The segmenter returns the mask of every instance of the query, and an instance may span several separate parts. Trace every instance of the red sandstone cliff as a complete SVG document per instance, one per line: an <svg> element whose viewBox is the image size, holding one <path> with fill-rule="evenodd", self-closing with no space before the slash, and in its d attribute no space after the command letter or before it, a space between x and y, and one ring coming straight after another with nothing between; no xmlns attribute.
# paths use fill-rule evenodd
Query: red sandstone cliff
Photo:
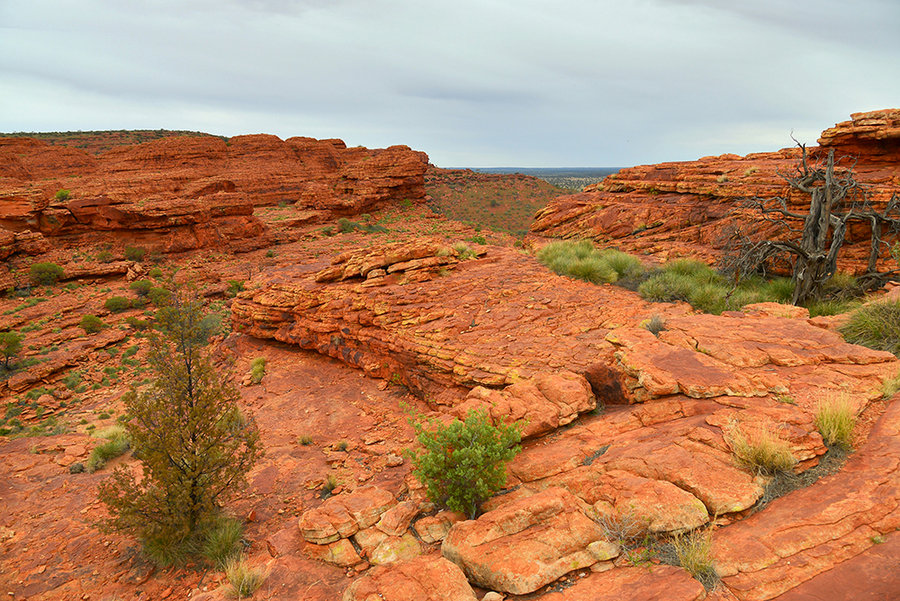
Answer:
<svg viewBox="0 0 900 601"><path fill-rule="evenodd" d="M386 202L424 199L424 177L428 156L400 145L381 150L347 147L341 140L317 140L297 137L283 141L272 135L237 136L228 141L213 137L172 137L114 149L96 158L78 149L52 145L29 138L0 138L0 241L7 255L35 248L19 241L26 232L38 233L65 243L110 240L173 252L205 247L249 248L265 243L265 226L252 215L255 206L285 203L320 212L323 219L369 211ZM57 191L70 190L69 198L56 198Z"/></svg>
<svg viewBox="0 0 900 601"><path fill-rule="evenodd" d="M731 214L732 208L738 200L748 197L786 196L793 208L802 210L809 198L791 191L779 173L791 174L800 155L799 148L788 148L775 152L750 154L744 157L731 154L706 157L693 161L638 166L622 170L580 193L558 197L536 215L530 231L539 236L562 238L589 238L598 242L617 245L625 250L656 255L662 258L688 255L713 260L722 246L724 234L741 219L753 219L752 213ZM810 157L820 160L832 148L843 166L854 166L857 180L867 185L868 199L881 209L894 193L900 191L900 108L852 114L852 119L825 130L819 140L820 147L810 148ZM843 269L863 268L868 251L868 238L865 228L849 232Z"/></svg>

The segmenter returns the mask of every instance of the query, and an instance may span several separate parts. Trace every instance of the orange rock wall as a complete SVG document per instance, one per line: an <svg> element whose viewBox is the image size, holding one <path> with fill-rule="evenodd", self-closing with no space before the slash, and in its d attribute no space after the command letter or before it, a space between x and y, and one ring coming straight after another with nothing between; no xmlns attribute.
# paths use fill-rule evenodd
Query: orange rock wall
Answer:
<svg viewBox="0 0 900 601"><path fill-rule="evenodd" d="M788 148L775 152L750 154L743 157L731 154L706 157L693 161L638 166L622 170L580 193L558 197L536 215L530 232L541 237L564 238L590 238L601 244L619 247L626 251L651 254L663 259L686 255L714 261L724 244L729 230L735 226L746 226L748 220L759 220L753 212L731 213L735 203L744 198L786 196L791 209L803 212L808 205L808 196L791 191L782 176L793 174L800 156L800 148ZM821 160L829 149L834 149L840 166L854 167L857 180L867 186L868 197L876 207L883 208L893 193L900 192L900 108L852 115L852 119L824 131L817 147L809 148L812 160ZM842 269L858 271L864 268L868 252L868 234L866 228L850 228Z"/></svg>
<svg viewBox="0 0 900 601"><path fill-rule="evenodd" d="M8 233L35 232L64 242L93 242L98 237L156 248L169 252L216 246L237 249L265 244L267 228L253 216L254 207L282 203L323 211L323 218L361 213L387 202L424 200L424 177L428 156L400 145L380 150L349 148L341 141L294 137L284 141L272 135L237 136L227 141L214 137L169 137L138 145L118 147L96 158L77 148L55 146L29 138L0 138L0 228ZM62 188L70 191L69 199L57 200L54 196Z"/></svg>

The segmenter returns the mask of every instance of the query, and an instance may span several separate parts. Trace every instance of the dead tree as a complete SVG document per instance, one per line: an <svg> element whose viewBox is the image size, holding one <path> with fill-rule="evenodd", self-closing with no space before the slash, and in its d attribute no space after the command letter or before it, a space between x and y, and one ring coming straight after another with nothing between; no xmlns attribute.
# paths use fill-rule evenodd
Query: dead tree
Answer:
<svg viewBox="0 0 900 601"><path fill-rule="evenodd" d="M750 216L756 227L773 235L775 239L765 239L737 230L732 233L724 251L722 267L739 278L750 274L788 268L791 272L793 285L792 303L798 306L821 296L824 285L836 273L838 256L845 242L849 225L854 222L868 224L871 236L867 272L857 279L864 289L876 288L900 273L897 268L883 273L877 270L878 258L891 251L891 241L896 241L900 232L900 196L894 194L883 211L877 211L868 200L865 188L855 180L852 168L835 169L834 149L829 150L824 165L810 166L805 145L797 143L801 150L801 158L793 174L778 173L792 189L809 195L810 203L807 213L792 210L786 197L745 199L740 205L741 214Z"/></svg>

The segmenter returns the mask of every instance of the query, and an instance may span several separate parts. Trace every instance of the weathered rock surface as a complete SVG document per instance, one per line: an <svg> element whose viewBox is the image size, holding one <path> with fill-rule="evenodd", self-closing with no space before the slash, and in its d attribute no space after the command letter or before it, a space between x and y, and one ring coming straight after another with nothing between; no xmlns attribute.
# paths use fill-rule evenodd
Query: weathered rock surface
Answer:
<svg viewBox="0 0 900 601"><path fill-rule="evenodd" d="M584 373L591 365L607 365L614 348L605 338L610 329L649 318L652 313L683 314L689 310L685 305L651 306L635 294L613 286L595 286L556 276L527 256L510 249L494 247L481 259L452 262L443 274L429 269L410 269L363 280L359 277L335 281L316 281L332 268L324 265L291 266L266 272L255 279L256 292L242 294L231 306L234 328L260 338L271 338L323 353L363 369L366 373L388 379L394 378L440 403L455 404L475 386L495 388L546 373L565 371ZM425 240L410 244L349 253L335 267L387 265L409 265L408 256L438 245ZM553 409L563 424L573 408ZM502 280L496 285L485 286L499 276ZM353 267L353 274L365 270Z"/></svg>
<svg viewBox="0 0 900 601"><path fill-rule="evenodd" d="M343 601L477 601L477 598L461 570L453 563L439 556L424 556L387 567L379 567L355 581L348 587L343 596Z"/></svg>
<svg viewBox="0 0 900 601"><path fill-rule="evenodd" d="M320 507L305 512L299 522L300 533L308 542L319 544L325 544L349 537L359 531L375 525L383 513L396 504L396 500L391 492L372 486L364 486L351 493L330 497Z"/></svg>
<svg viewBox="0 0 900 601"><path fill-rule="evenodd" d="M460 566L470 579L479 585L489 589L517 594L529 593L571 571L590 566L598 560L586 548L593 542L606 539L600 526L587 515L587 509L574 495L563 489L551 488L532 496L513 501L474 520L459 522L452 527L442 545L442 555Z"/></svg>
<svg viewBox="0 0 900 601"><path fill-rule="evenodd" d="M696 161L672 162L626 168L578 194L557 197L536 216L530 231L538 236L558 238L589 238L604 244L612 244L627 251L648 253L663 259L685 256L713 260L723 246L731 227L756 219L764 226L758 215L750 213L729 214L737 199L755 196L765 198L780 196L787 198L790 208L801 210L809 205L809 197L790 190L778 172L791 173L801 152L797 148L742 156L730 154L702 158ZM900 192L900 138L897 134L900 108L852 114L852 119L824 131L820 140L821 148L810 148L812 158L823 157L826 150L835 149L837 156L853 156L857 180L868 185L868 196L876 207L883 208L893 192ZM869 252L868 234L865 229L850 228L840 268L849 271L864 270ZM890 264L889 253L882 256L882 268Z"/></svg>
<svg viewBox="0 0 900 601"><path fill-rule="evenodd" d="M707 597L702 585L691 577L685 570L665 565L652 565L621 568L594 574L579 580L572 586L562 591L541 596L545 601L698 601Z"/></svg>
<svg viewBox="0 0 900 601"><path fill-rule="evenodd" d="M866 551L900 526L900 458L896 452L900 443L900 406L895 402L889 406L864 446L854 453L840 472L773 502L765 510L715 533L713 540L716 567L727 587L741 600L754 601L772 599L825 571ZM900 586L895 578L892 585Z"/></svg>

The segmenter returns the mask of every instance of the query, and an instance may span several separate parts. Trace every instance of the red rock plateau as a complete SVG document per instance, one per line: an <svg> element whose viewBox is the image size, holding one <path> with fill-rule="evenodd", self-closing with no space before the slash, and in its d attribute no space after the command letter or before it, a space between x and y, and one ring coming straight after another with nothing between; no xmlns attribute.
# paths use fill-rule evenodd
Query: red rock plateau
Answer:
<svg viewBox="0 0 900 601"><path fill-rule="evenodd" d="M751 211L732 211L736 203L744 198L781 196L787 198L789 208L802 213L809 204L809 196L791 190L780 174L793 176L801 154L799 148L787 148L776 152L758 153L741 156L731 154L705 157L695 161L661 163L623 169L580 193L558 197L536 216L530 232L539 237L566 238L589 238L605 245L614 245L626 251L653 255L662 260L685 256L715 260L733 228L755 222L764 225L759 216ZM900 192L900 109L856 113L847 121L825 130L818 141L819 146L809 148L811 161L821 160L833 149L839 166L853 167L857 181L866 185L867 196L875 208L883 209L894 193ZM850 229L839 268L849 271L864 272L869 250L868 229L856 227ZM882 257L882 267L890 258L886 248Z"/></svg>
<svg viewBox="0 0 900 601"><path fill-rule="evenodd" d="M0 590L12 600L229 599L227 580L221 570L202 565L157 569L141 553L136 541L93 526L105 514L96 497L98 485L116 464L137 465L128 454L93 473L70 473L70 466L84 462L100 440L91 434L116 423L128 387L145 385L147 342L141 330L154 308L141 302L118 314L104 308L115 294L138 300L130 282L147 278L159 286L169 279L196 287L225 326L209 345L214 361L241 389L241 403L256 416L267 453L227 508L244 521L249 563L267 574L254 599L385 601L536 599L549 601L892 599L900 594L900 397L884 398L884 382L900 376L897 356L849 344L823 318L810 319L805 309L765 303L716 316L696 312L684 303L650 303L624 288L600 286L553 275L529 253L514 247L515 239L451 221L416 201L422 198L425 158L402 147L381 151L342 149L335 143L267 138L168 139L110 152L99 157L30 142L4 155L2 182L17 182L8 199L33 186L34 204L0 203L0 216L20 246L9 262L11 279L23 281L30 262L94 254L115 233L161 241L156 262L68 260L66 281L0 297L1 330L15 330L26 336L17 369L0 383L0 401L8 408L0 435ZM412 474L403 450L416 444L404 405L430 418L449 419L483 408L494 421L526 420L523 450L508 467L507 489L486 502L477 520L432 504ZM263 232L248 242L178 245L190 228L164 232L147 224L169 208L203 199L199 207L245 206L241 215ZM47 216L77 202L91 181L90 198L121 198L127 181L140 183L148 222L96 218L42 231ZM778 496L776 480L749 469L735 458L738 440L772 435L784 440L796 461L796 481L806 486ZM823 400L844 399L858 412L853 449L841 468L814 425ZM684 569L667 563L667 543L693 532L707 533L719 585L710 591ZM319 165L327 157L368 156L329 171L347 178L302 179L282 171L289 165ZM82 315L95 314L110 326L92 335L77 326ZM266 357L266 373L257 385L249 377L250 361ZM642 326L655 314L666 324L657 337ZM675 236L657 249L693 248ZM65 172L48 183L37 175L53 167ZM55 190L72 189L72 199L55 201ZM335 232L335 218L358 224ZM86 164L95 170L79 179L73 175ZM900 157L882 158L886 174ZM299 146L311 149L312 157L297 159ZM337 483L330 495L322 491L329 478Z"/></svg>

